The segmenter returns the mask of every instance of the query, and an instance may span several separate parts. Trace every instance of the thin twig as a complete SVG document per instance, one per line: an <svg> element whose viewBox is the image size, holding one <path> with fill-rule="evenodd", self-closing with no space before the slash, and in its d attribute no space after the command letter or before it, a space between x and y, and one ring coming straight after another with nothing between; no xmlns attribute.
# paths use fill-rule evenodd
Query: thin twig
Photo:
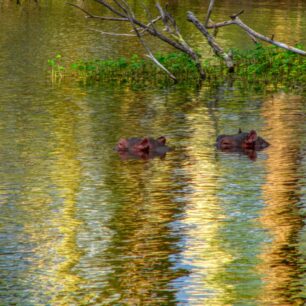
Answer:
<svg viewBox="0 0 306 306"><path fill-rule="evenodd" d="M156 59L150 49L146 44L142 38L134 22L133 23L134 15L127 3L123 0L121 1L125 4L126 8L123 9L126 10L126 11L130 20L130 22L135 32L139 39L139 40L148 53L146 56L150 58L156 65L166 72L171 79L176 83L177 81L176 77L165 67ZM119 1L115 0L117 4L117 2Z"/></svg>
<svg viewBox="0 0 306 306"><path fill-rule="evenodd" d="M175 48L183 52L188 54L190 56L195 60L197 57L195 53L194 52L192 53L188 50L180 43L171 39L155 29L151 29L153 28L147 26L143 23L133 17L131 17L132 20L134 24L146 30L151 35L156 37L170 45ZM119 16L125 18L129 18L123 13L122 13L106 2L107 1L101 0L93 0L99 3L106 8L115 14Z"/></svg>
<svg viewBox="0 0 306 306"><path fill-rule="evenodd" d="M241 11L237 13L230 16L231 19L235 19L235 18L244 13L244 10L241 10Z"/></svg>
<svg viewBox="0 0 306 306"><path fill-rule="evenodd" d="M124 13L124 14L129 15L129 8L127 4L124 0L120 0L124 3L123 4L119 1L117 0L113 0L117 5ZM127 17L129 18L128 15Z"/></svg>
<svg viewBox="0 0 306 306"><path fill-rule="evenodd" d="M95 15L92 14L83 8L77 5L72 3L66 2L66 4L74 7L80 10L85 13L87 19L88 18L92 18L104 20L115 21L129 21L128 18L124 18L108 17L101 16Z"/></svg>
<svg viewBox="0 0 306 306"><path fill-rule="evenodd" d="M89 28L90 30L101 33L103 35L119 36L132 37L136 37L138 36L134 34L124 33L120 33L106 32L91 28Z"/></svg>
<svg viewBox="0 0 306 306"><path fill-rule="evenodd" d="M211 25L207 25L206 29L207 28L209 29L213 28L217 28L230 25L234 24L236 23L232 20L228 20L228 21L221 22L212 24Z"/></svg>
<svg viewBox="0 0 306 306"><path fill-rule="evenodd" d="M188 12L187 15L187 20L193 23L196 27L206 38L209 44L212 48L215 54L219 57L223 58L230 72L234 72L234 65L232 57L233 56L229 53L225 53L223 49L217 44L214 38L208 31L204 25L198 20L192 12Z"/></svg>
<svg viewBox="0 0 306 306"><path fill-rule="evenodd" d="M158 10L161 16L162 22L164 23L165 29L166 32L170 33L171 31L169 24L169 20L167 15L162 8L159 3L160 2L156 2L156 7Z"/></svg>
<svg viewBox="0 0 306 306"><path fill-rule="evenodd" d="M112 6L105 1L103 0L93 0L99 3L108 9L115 14L121 17L126 18L128 17L117 10Z"/></svg>
<svg viewBox="0 0 306 306"><path fill-rule="evenodd" d="M146 24L146 27L152 27L150 26L154 27L154 24L161 19L161 16L159 16L157 17L149 22L150 23ZM142 33L146 31L147 31L147 29L143 29L140 27L136 29L141 33ZM132 29L131 31L133 31Z"/></svg>
<svg viewBox="0 0 306 306"><path fill-rule="evenodd" d="M134 15L128 15L126 12L126 8L122 7L122 3L119 4L119 6L123 12L117 9L104 0L93 0L100 4L110 11L116 15L121 18L126 18L130 20L132 24L140 28L144 31L166 43L178 50L179 50L185 53L189 56L195 61L196 67L199 73L202 80L206 79L206 75L203 69L198 56L186 43L179 40L174 40L168 37L161 32L155 28L153 24L148 26L142 22L140 20L136 19ZM118 0L113 0L116 1L118 6ZM137 33L134 28L135 33Z"/></svg>
<svg viewBox="0 0 306 306"><path fill-rule="evenodd" d="M212 11L214 4L214 0L210 0L209 8L208 9L207 14L204 25L206 28L209 22Z"/></svg>

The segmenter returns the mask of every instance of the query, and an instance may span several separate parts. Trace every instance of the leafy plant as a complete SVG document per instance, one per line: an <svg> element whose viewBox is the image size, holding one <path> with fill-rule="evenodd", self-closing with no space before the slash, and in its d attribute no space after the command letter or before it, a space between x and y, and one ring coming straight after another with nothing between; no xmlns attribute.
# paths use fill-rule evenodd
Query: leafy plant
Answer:
<svg viewBox="0 0 306 306"><path fill-rule="evenodd" d="M50 59L48 59L48 64L51 68L51 78L53 82L57 81L62 79L64 75L65 67L61 64L61 60L62 56L59 54L57 54L54 58Z"/></svg>
<svg viewBox="0 0 306 306"><path fill-rule="evenodd" d="M72 63L70 67L66 68L61 64L61 55L57 54L55 58L48 60L51 70L51 80L60 80L65 76L76 78L86 83L95 82L106 82L129 83L135 84L140 83L171 84L167 76L155 65L148 58L143 58L137 55L133 55L129 58L123 57L116 59L92 60L80 60ZM306 59L294 53L280 49L274 46L265 47L261 44L257 44L253 50L243 50L231 49L235 62L235 72L231 76L238 80L257 83L260 82L277 84L284 83L298 86L306 82ZM200 79L196 65L185 53L158 53L154 56L177 77L180 82L188 82L197 83ZM201 64L207 75L207 80L212 81L219 81L229 75L228 70L224 63L218 57L213 56L203 59Z"/></svg>

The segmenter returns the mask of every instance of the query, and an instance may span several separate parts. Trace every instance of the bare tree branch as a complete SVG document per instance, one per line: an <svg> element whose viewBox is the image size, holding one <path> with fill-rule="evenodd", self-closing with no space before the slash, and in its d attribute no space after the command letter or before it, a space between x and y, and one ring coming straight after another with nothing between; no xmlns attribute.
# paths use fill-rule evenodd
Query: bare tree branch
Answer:
<svg viewBox="0 0 306 306"><path fill-rule="evenodd" d="M259 43L257 39L251 34L247 32L247 34L253 42L253 43L258 44Z"/></svg>
<svg viewBox="0 0 306 306"><path fill-rule="evenodd" d="M150 49L142 38L136 26L133 21L134 17L134 15L127 3L123 0L121 1L125 4L126 8L125 8L119 3L120 6L122 6L122 8L128 15L128 17L133 28L139 40L148 53L147 56L148 57L159 67L166 72L171 79L176 83L177 81L176 77L159 62L154 56ZM116 1L116 3L120 1L114 0Z"/></svg>
<svg viewBox="0 0 306 306"><path fill-rule="evenodd" d="M175 48L186 53L188 53L184 47L184 46L179 43L172 40L158 31L152 28L141 22L133 17L132 16L133 23L142 28L147 30L151 35L157 37ZM117 15L124 18L128 18L129 17L120 12L107 3L105 0L93 0L101 4ZM191 54L188 55L192 56Z"/></svg>
<svg viewBox="0 0 306 306"><path fill-rule="evenodd" d="M108 17L101 16L95 15L92 14L83 8L75 4L66 2L66 4L74 7L80 10L86 14L86 18L91 18L104 20L115 21L129 21L128 18L124 18Z"/></svg>
<svg viewBox="0 0 306 306"><path fill-rule="evenodd" d="M157 18L151 20L147 25L146 23L146 27L154 27L154 24L161 19L161 16L160 16L156 17ZM141 27L137 28L137 30L141 33L142 33L148 30L145 29L142 29Z"/></svg>
<svg viewBox="0 0 306 306"><path fill-rule="evenodd" d="M165 30L169 33L173 33L174 32L178 33L179 31L179 30L174 19L169 12L168 12L162 8L160 4L157 1L156 6L156 7L160 13L163 22L165 26Z"/></svg>
<svg viewBox="0 0 306 306"><path fill-rule="evenodd" d="M244 10L242 10L237 13L230 16L231 19L234 19L240 15L244 13Z"/></svg>
<svg viewBox="0 0 306 306"><path fill-rule="evenodd" d="M168 37L156 29L152 20L148 25L144 24L144 23L137 19L136 19L134 15L128 15L128 7L126 2L119 2L119 0L113 0L120 9L117 9L104 0L93 0L100 4L119 17L123 19L128 19L135 27L139 32L139 28L141 28L148 33L153 36L158 38L176 49L181 51L185 53L192 58L195 62L198 71L200 75L201 79L205 79L206 75L200 63L198 56L186 42L178 36L179 39L174 40ZM85 13L88 15L87 12L82 11ZM134 28L135 34L136 32Z"/></svg>
<svg viewBox="0 0 306 306"><path fill-rule="evenodd" d="M209 8L208 9L207 14L204 25L206 28L209 22L212 11L214 4L214 0L210 0Z"/></svg>
<svg viewBox="0 0 306 306"><path fill-rule="evenodd" d="M137 35L136 34L122 33L106 32L91 28L88 28L93 31L98 32L103 35L118 36L133 37L137 37Z"/></svg>
<svg viewBox="0 0 306 306"><path fill-rule="evenodd" d="M301 55L306 56L306 51L290 46L284 43L280 42L274 40L274 36L270 38L267 37L255 31L251 28L249 27L243 22L241 20L238 16L244 12L242 11L237 14L230 16L233 19L226 21L207 26L207 28L217 28L230 25L236 25L243 29L252 39L253 41L257 39L264 41L271 44L279 47L293 52Z"/></svg>
<svg viewBox="0 0 306 306"><path fill-rule="evenodd" d="M117 5L124 13L124 14L129 15L130 12L127 4L124 0L121 0L121 2L116 0L113 0Z"/></svg>
<svg viewBox="0 0 306 306"><path fill-rule="evenodd" d="M121 16L119 17L127 18L127 16L126 16L117 10L112 6L105 1L103 0L93 0L99 3L105 7L116 15Z"/></svg>
<svg viewBox="0 0 306 306"><path fill-rule="evenodd" d="M198 20L192 12L188 12L187 15L187 20L193 23L198 29L206 38L209 44L212 48L215 54L219 57L223 58L230 72L234 72L234 63L232 57L232 55L228 53L225 53L223 49L217 44L214 38L208 31L204 25Z"/></svg>
<svg viewBox="0 0 306 306"><path fill-rule="evenodd" d="M206 75L201 64L198 56L184 38L181 34L174 18L169 12L158 3L155 4L160 16L153 18L149 10L145 6L144 8L147 14L149 22L144 24L140 19L136 18L133 11L126 0L94 0L105 8L114 15L109 17L99 16L92 14L80 6L72 3L66 3L80 10L85 14L87 18L92 18L111 21L129 21L132 27L132 34L124 33L118 33L106 32L95 30L105 35L137 37L142 45L148 53L148 57L158 66L162 69L176 82L176 79L153 55L150 49L142 37L144 34L148 34L159 39L176 49L183 52L192 58L202 79L205 79ZM269 38L255 31L242 22L239 17L243 12L243 10L230 16L231 20L215 23L210 18L215 4L215 0L210 0L209 5L204 23L201 23L192 12L188 12L187 16L187 20L193 23L198 30L203 34L216 55L224 60L230 72L234 70L234 64L231 53L226 53L215 40L217 30L222 27L232 25L236 25L243 29L251 38L255 42L261 40L274 45L304 56L306 55L306 51L296 48L274 40L274 34ZM155 24L160 20L162 21L166 31L160 30ZM214 29L214 35L210 34L208 29Z"/></svg>
<svg viewBox="0 0 306 306"><path fill-rule="evenodd" d="M183 38L177 25L174 19L171 14L162 8L159 3L156 3L156 6L160 13L162 17L162 20L166 28L166 31L169 32L184 49L182 51L188 54L194 61L201 77L202 79L206 79L206 75L203 69L199 59L198 56L189 45Z"/></svg>
<svg viewBox="0 0 306 306"><path fill-rule="evenodd" d="M158 16L155 18L154 19L147 7L143 4L142 3L143 8L145 11L148 17L149 22L146 25L146 27L149 27L153 29L154 31L155 29L155 23L156 23L160 20L161 20L162 17L160 16ZM137 28L140 33L143 33L148 30L144 29L141 29L143 28L139 27ZM132 29L131 31L133 31Z"/></svg>
<svg viewBox="0 0 306 306"><path fill-rule="evenodd" d="M206 25L208 26L205 28L209 29L213 29L221 27L231 25L236 23L232 20L229 20L227 21L216 23L214 23L210 25Z"/></svg>
<svg viewBox="0 0 306 306"><path fill-rule="evenodd" d="M301 55L306 56L306 51L293 47L281 42L276 41L265 36L255 31L242 22L239 17L235 17L234 21L236 25L237 25L243 29L248 33L257 38L264 41L279 47L293 52Z"/></svg>

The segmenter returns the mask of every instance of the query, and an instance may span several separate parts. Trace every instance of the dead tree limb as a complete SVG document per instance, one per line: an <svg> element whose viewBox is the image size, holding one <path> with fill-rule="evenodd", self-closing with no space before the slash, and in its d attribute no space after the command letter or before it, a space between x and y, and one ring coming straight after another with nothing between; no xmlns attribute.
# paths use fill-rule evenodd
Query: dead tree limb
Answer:
<svg viewBox="0 0 306 306"><path fill-rule="evenodd" d="M244 10L242 10L237 13L230 16L230 17L232 20L239 16L240 15L244 13Z"/></svg>
<svg viewBox="0 0 306 306"><path fill-rule="evenodd" d="M129 21L128 18L124 18L108 17L101 16L95 15L92 14L80 6L72 3L68 3L68 1L66 4L74 7L80 10L85 13L86 17L86 18L90 18L103 20L116 21Z"/></svg>
<svg viewBox="0 0 306 306"><path fill-rule="evenodd" d="M194 61L201 77L203 79L205 79L205 73L202 67L198 57L197 55L182 36L178 27L174 19L171 14L162 8L159 3L156 3L156 6L159 11L161 16L162 16L162 20L166 28L166 31L168 31L174 39L178 42L183 46L185 50L184 52L188 54Z"/></svg>
<svg viewBox="0 0 306 306"><path fill-rule="evenodd" d="M175 31L176 35L179 31L179 30L174 19L171 14L162 8L160 4L157 1L156 6L156 7L160 13L161 19L165 27L165 31L169 33L174 33Z"/></svg>
<svg viewBox="0 0 306 306"><path fill-rule="evenodd" d="M255 31L248 26L243 22L241 20L238 16L244 12L242 11L237 14L230 16L231 20L226 21L212 24L213 25L208 25L207 28L218 28L231 25L236 25L243 29L245 32L253 38L261 40L281 48L291 51L300 55L306 56L306 51L293 47L281 42L276 41L272 38L269 38Z"/></svg>
<svg viewBox="0 0 306 306"><path fill-rule="evenodd" d="M123 11L124 10L128 17L132 27L138 38L143 47L145 48L148 53L146 56L150 58L158 67L165 71L172 80L176 83L177 83L177 80L175 76L155 58L153 54L150 49L142 38L142 37L136 26L133 21L134 15L131 9L127 3L123 0L121 1L124 3L125 7L117 0L115 0L118 5L122 6Z"/></svg>
<svg viewBox="0 0 306 306"><path fill-rule="evenodd" d="M159 63L142 37L145 33L155 37L176 49L188 55L195 63L201 79L205 79L206 75L200 62L199 56L197 54L187 42L181 34L178 26L172 15L158 3L156 3L156 8L159 14L155 19L149 10L144 7L148 17L149 21L145 23L136 17L132 9L125 0L92 0L103 6L112 16L98 16L91 13L80 6L68 2L68 4L82 11L87 18L92 18L109 21L130 22L132 29L131 34L106 32L95 30L103 34L117 36L126 36L137 37L144 48L147 52L147 56L159 67L167 73L172 80L176 81L176 77L170 73L164 66ZM214 35L210 34L209 29L214 29L214 33L221 27L232 25L236 25L243 29L251 38L255 42L261 40L292 52L305 56L306 52L297 48L289 46L283 43L274 40L274 35L270 38L263 35L255 31L242 22L239 17L243 12L243 10L236 14L231 15L229 20L222 22L215 23L211 20L211 16L214 6L215 0L210 0L205 20L202 24L191 11L187 13L187 20L193 23L198 30L204 35L213 51L217 56L223 59L230 72L234 71L234 64L231 52L226 53L222 47L217 43ZM157 26L160 20L163 24L164 30Z"/></svg>
<svg viewBox="0 0 306 306"><path fill-rule="evenodd" d="M176 39L170 38L164 34L154 26L154 19L149 22L149 24L145 24L135 17L134 14L128 14L128 9L125 3L118 0L114 0L114 1L118 8L116 8L105 0L93 0L100 4L107 9L112 13L118 17L119 17L119 21L130 21L133 27L135 25L133 28L137 36L135 29L139 32L140 30L145 31L151 35L170 45L172 47L185 53L192 58L200 75L201 79L205 79L206 75L202 67L198 56L182 37L178 35L179 31L176 32ZM90 15L94 16L96 15L90 14L82 9L82 10L87 16ZM159 16L158 19L163 17ZM80 7L74 6L76 7L80 9Z"/></svg>
<svg viewBox="0 0 306 306"><path fill-rule="evenodd" d="M124 14L120 13L121 12L117 10L112 6L105 1L103 0L94 0L94 1L99 3L109 10L110 11L116 15L117 15L123 18L127 18L126 17Z"/></svg>
<svg viewBox="0 0 306 306"><path fill-rule="evenodd" d="M229 53L224 52L224 51L216 42L214 38L208 31L204 25L198 20L192 12L188 12L187 15L187 20L193 23L196 27L206 38L209 44L212 48L214 52L216 55L224 60L230 72L234 72L234 63L232 57L233 56Z"/></svg>
<svg viewBox="0 0 306 306"><path fill-rule="evenodd" d="M155 23L161 19L161 16L159 16L154 19L150 20L150 21L147 25L146 23L146 27L149 27L154 26ZM142 33L146 31L146 29L143 29L139 27L140 28L136 28L141 32L139 33Z"/></svg>
<svg viewBox="0 0 306 306"><path fill-rule="evenodd" d="M137 35L136 34L126 33L119 33L109 32L101 31L96 29L90 28L90 30L97 32L103 35L117 36L128 37L137 37Z"/></svg>
<svg viewBox="0 0 306 306"><path fill-rule="evenodd" d="M214 0L211 0L208 8L207 14L204 25L206 28L209 22L212 11L214 4Z"/></svg>

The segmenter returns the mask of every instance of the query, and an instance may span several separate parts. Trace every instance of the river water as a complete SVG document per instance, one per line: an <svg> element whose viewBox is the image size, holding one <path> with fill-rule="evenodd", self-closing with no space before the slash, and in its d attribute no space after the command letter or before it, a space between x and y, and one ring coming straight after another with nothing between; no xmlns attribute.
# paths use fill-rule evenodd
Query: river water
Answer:
<svg viewBox="0 0 306 306"><path fill-rule="evenodd" d="M18 7L15 2L2 0L0 4L0 236L0 305L296 305L304 305L306 300L306 231L305 227L306 203L306 164L305 160L306 138L306 97L292 88L278 89L268 85L255 88L229 81L220 85L204 84L200 87L132 88L127 86L95 85L85 86L70 80L57 84L51 83L46 60L59 52L67 62L82 58L119 56L128 52L141 52L131 39L120 41L116 38L103 36L89 29L96 27L116 31L125 27L84 20L81 13L59 1L25 1ZM217 3L214 19L222 20L244 8L242 19L259 32L276 35L277 39L292 44L299 42L306 43L306 1L243 1ZM174 149L164 157L148 160L122 159L113 149L120 137L145 136L167 136L168 144ZM218 134L235 132L240 128L246 131L253 129L272 144L251 159L246 155L217 151L214 144ZM191 25L184 23L185 11L192 10L204 19L207 1L170 1L170 8L180 22L182 29L199 48L206 48L204 41ZM252 46L238 29L227 29L220 34L220 42L242 48ZM134 1L135 10L139 10L139 2ZM149 6L154 7L151 1L143 1ZM98 9L89 3L87 8Z"/></svg>

